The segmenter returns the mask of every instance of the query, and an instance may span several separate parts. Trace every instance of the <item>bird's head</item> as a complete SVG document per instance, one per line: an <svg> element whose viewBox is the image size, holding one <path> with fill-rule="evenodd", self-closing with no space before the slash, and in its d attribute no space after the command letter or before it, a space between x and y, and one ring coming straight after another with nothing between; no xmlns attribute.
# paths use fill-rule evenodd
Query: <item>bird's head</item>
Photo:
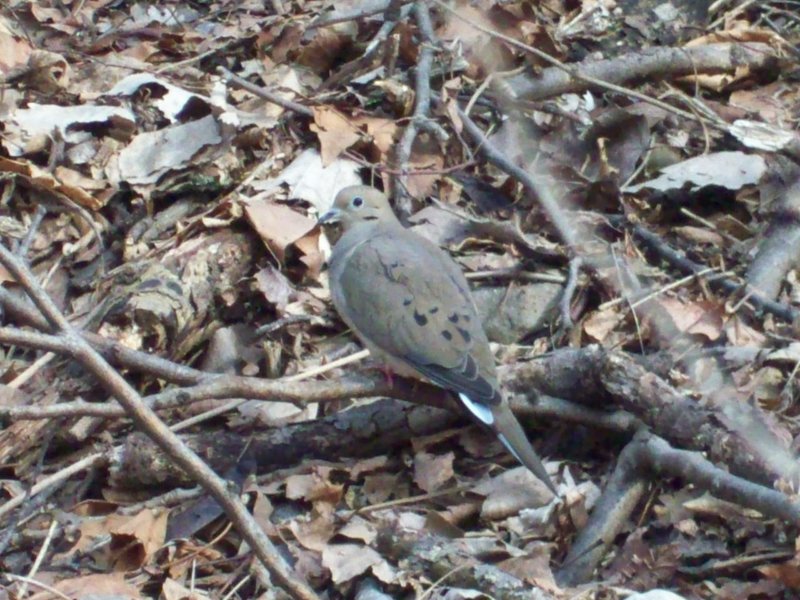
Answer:
<svg viewBox="0 0 800 600"><path fill-rule="evenodd" d="M396 222L396 218L392 210L386 195L373 187L362 185L345 187L338 193L330 210L323 214L319 219L319 223L323 225L339 224L344 232L359 223L377 223Z"/></svg>

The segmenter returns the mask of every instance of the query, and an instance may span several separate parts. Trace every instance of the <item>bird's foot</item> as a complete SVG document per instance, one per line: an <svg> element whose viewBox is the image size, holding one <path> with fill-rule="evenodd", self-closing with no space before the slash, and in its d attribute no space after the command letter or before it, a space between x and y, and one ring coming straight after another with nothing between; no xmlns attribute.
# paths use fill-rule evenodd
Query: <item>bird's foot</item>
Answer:
<svg viewBox="0 0 800 600"><path fill-rule="evenodd" d="M387 365L382 365L377 368L383 373L386 380L387 385L390 387L394 387L394 373L392 369Z"/></svg>

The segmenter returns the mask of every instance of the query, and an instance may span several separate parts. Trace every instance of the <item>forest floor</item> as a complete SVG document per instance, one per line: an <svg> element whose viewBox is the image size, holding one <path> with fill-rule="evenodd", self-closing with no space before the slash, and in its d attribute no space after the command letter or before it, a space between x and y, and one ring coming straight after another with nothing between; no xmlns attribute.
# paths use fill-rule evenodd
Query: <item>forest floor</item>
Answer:
<svg viewBox="0 0 800 600"><path fill-rule="evenodd" d="M800 10L796 1L684 0L231 1L11 0L0 4L0 563L4 598L355 598L359 600L509 598L783 599L800 595L800 463L800 132ZM387 376L368 358L332 308L326 267L331 245L316 222L342 187L364 182L386 190L402 223L449 251L470 279L506 394L559 489L554 496L436 387Z"/></svg>

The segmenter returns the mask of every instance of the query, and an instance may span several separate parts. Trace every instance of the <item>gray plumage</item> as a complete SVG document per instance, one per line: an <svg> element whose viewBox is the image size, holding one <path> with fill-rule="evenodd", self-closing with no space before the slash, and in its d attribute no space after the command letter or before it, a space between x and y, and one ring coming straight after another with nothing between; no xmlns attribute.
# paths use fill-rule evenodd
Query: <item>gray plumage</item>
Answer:
<svg viewBox="0 0 800 600"><path fill-rule="evenodd" d="M401 375L422 378L456 393L472 414L495 431L507 449L553 492L557 493L542 464L498 389L495 364L466 279L451 257L434 244L402 226L396 218L384 193L368 186L351 186L340 191L331 210L320 218L321 224L339 222L343 232L335 245L329 262L331 296L340 316L375 356Z"/></svg>

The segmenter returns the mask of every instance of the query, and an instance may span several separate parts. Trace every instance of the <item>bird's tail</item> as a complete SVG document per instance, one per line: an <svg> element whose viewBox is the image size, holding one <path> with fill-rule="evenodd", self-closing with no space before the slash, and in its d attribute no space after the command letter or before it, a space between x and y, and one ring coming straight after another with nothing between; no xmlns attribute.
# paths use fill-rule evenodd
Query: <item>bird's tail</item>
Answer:
<svg viewBox="0 0 800 600"><path fill-rule="evenodd" d="M520 424L507 405L504 403L492 408L494 416L494 422L492 426L500 440L511 454L523 465L547 486L554 495L559 496L556 488L549 477L543 464L533 448Z"/></svg>

